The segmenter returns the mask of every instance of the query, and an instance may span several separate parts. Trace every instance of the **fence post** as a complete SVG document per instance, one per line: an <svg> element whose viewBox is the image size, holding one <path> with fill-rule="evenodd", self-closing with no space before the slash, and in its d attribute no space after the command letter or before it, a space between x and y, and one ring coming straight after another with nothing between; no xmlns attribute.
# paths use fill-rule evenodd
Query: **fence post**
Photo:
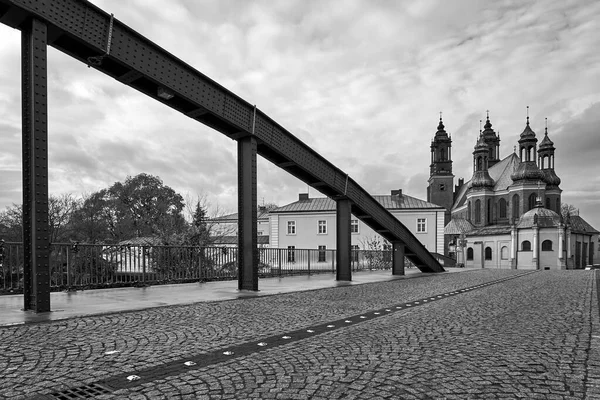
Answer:
<svg viewBox="0 0 600 400"><path fill-rule="evenodd" d="M69 246L67 246L66 251L67 263L66 261L67 273L67 290L70 290L71 286L70 266L69 251Z"/></svg>
<svg viewBox="0 0 600 400"><path fill-rule="evenodd" d="M308 275L310 275L310 262L311 256L310 258L311 253L311 249L309 249L307 250L308 256L307 254L308 260Z"/></svg>
<svg viewBox="0 0 600 400"><path fill-rule="evenodd" d="M142 251L142 283L145 284L146 280L146 249L143 245L141 249Z"/></svg>
<svg viewBox="0 0 600 400"><path fill-rule="evenodd" d="M336 272L335 271L335 260L337 256L336 257L335 251L337 250L331 250L332 260L332 273Z"/></svg>
<svg viewBox="0 0 600 400"><path fill-rule="evenodd" d="M278 249L278 269L279 277L281 277L281 250L283 249Z"/></svg>

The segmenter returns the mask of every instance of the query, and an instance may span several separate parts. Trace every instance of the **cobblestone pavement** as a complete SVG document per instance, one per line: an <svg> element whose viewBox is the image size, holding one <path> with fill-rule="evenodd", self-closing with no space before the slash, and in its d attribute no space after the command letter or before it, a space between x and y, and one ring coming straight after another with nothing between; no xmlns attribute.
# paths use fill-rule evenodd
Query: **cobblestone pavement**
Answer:
<svg viewBox="0 0 600 400"><path fill-rule="evenodd" d="M0 398L57 398L48 394L97 383L118 389L93 398L106 399L159 399L164 398L213 399L257 398L262 399L463 399L518 398L563 399L600 398L600 336L595 271L541 271L521 276L524 271L482 270L311 291L250 299L167 307L141 311L0 328ZM140 375L140 381L127 382L126 375ZM235 348L236 355L229 359L222 352ZM515 278L482 287L476 286L505 278ZM182 362L195 359L198 365L186 367ZM419 300L420 304L405 308L405 304ZM332 330L320 333L333 320ZM257 342L268 343L258 351ZM373 310L382 311L375 319ZM469 286L472 290L455 293ZM340 327L344 319L352 322Z"/></svg>

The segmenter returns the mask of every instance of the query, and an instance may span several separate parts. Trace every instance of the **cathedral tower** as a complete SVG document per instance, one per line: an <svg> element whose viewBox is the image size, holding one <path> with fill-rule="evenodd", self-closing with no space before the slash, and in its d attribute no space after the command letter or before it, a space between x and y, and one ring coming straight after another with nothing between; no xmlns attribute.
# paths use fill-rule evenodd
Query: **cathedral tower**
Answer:
<svg viewBox="0 0 600 400"><path fill-rule="evenodd" d="M554 170L554 151L555 153L554 143L549 139L548 135L547 118L546 121L545 134L540 144L538 150L538 166L543 174L546 185L546 196L543 202L546 208L554 211L560 215L561 211L561 194L562 190L559 187L561 180L556 174Z"/></svg>
<svg viewBox="0 0 600 400"><path fill-rule="evenodd" d="M454 176L452 172L451 145L452 141L445 129L440 112L440 119L435 136L431 143L431 159L429 184L427 190L427 201L442 206L447 210L445 223L449 222L451 209L454 201L453 188L453 182Z"/></svg>
<svg viewBox="0 0 600 400"><path fill-rule="evenodd" d="M489 111L488 111L485 125L482 133L483 139L488 148L488 167L491 167L500 161L499 146L500 148L500 139L499 134L497 135L492 128L492 125L489 118Z"/></svg>

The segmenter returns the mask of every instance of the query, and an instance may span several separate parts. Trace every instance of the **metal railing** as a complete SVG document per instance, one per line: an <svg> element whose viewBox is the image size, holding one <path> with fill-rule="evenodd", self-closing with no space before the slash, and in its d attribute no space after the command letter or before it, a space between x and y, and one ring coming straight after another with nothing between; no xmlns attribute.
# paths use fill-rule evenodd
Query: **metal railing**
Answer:
<svg viewBox="0 0 600 400"><path fill-rule="evenodd" d="M158 284L237 279L237 257L238 249L234 247L209 247L150 245L146 246L54 243L50 247L50 283L52 291L86 289ZM259 277L269 277L324 273L336 273L336 250L259 248ZM22 243L0 242L0 294L19 293L23 291L23 262L24 256ZM351 256L352 271L391 269L391 251L353 250ZM409 261L405 260L407 268L412 266Z"/></svg>

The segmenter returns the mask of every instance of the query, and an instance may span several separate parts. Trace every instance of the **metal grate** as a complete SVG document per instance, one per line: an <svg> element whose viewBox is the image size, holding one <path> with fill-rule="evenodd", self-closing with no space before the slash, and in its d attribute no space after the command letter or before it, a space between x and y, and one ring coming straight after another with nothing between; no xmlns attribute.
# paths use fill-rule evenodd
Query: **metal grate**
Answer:
<svg viewBox="0 0 600 400"><path fill-rule="evenodd" d="M95 396L106 394L110 394L112 392L104 387L97 384L91 384L85 386L69 389L60 392L52 393L51 397L61 400L80 399L86 399L95 398Z"/></svg>

